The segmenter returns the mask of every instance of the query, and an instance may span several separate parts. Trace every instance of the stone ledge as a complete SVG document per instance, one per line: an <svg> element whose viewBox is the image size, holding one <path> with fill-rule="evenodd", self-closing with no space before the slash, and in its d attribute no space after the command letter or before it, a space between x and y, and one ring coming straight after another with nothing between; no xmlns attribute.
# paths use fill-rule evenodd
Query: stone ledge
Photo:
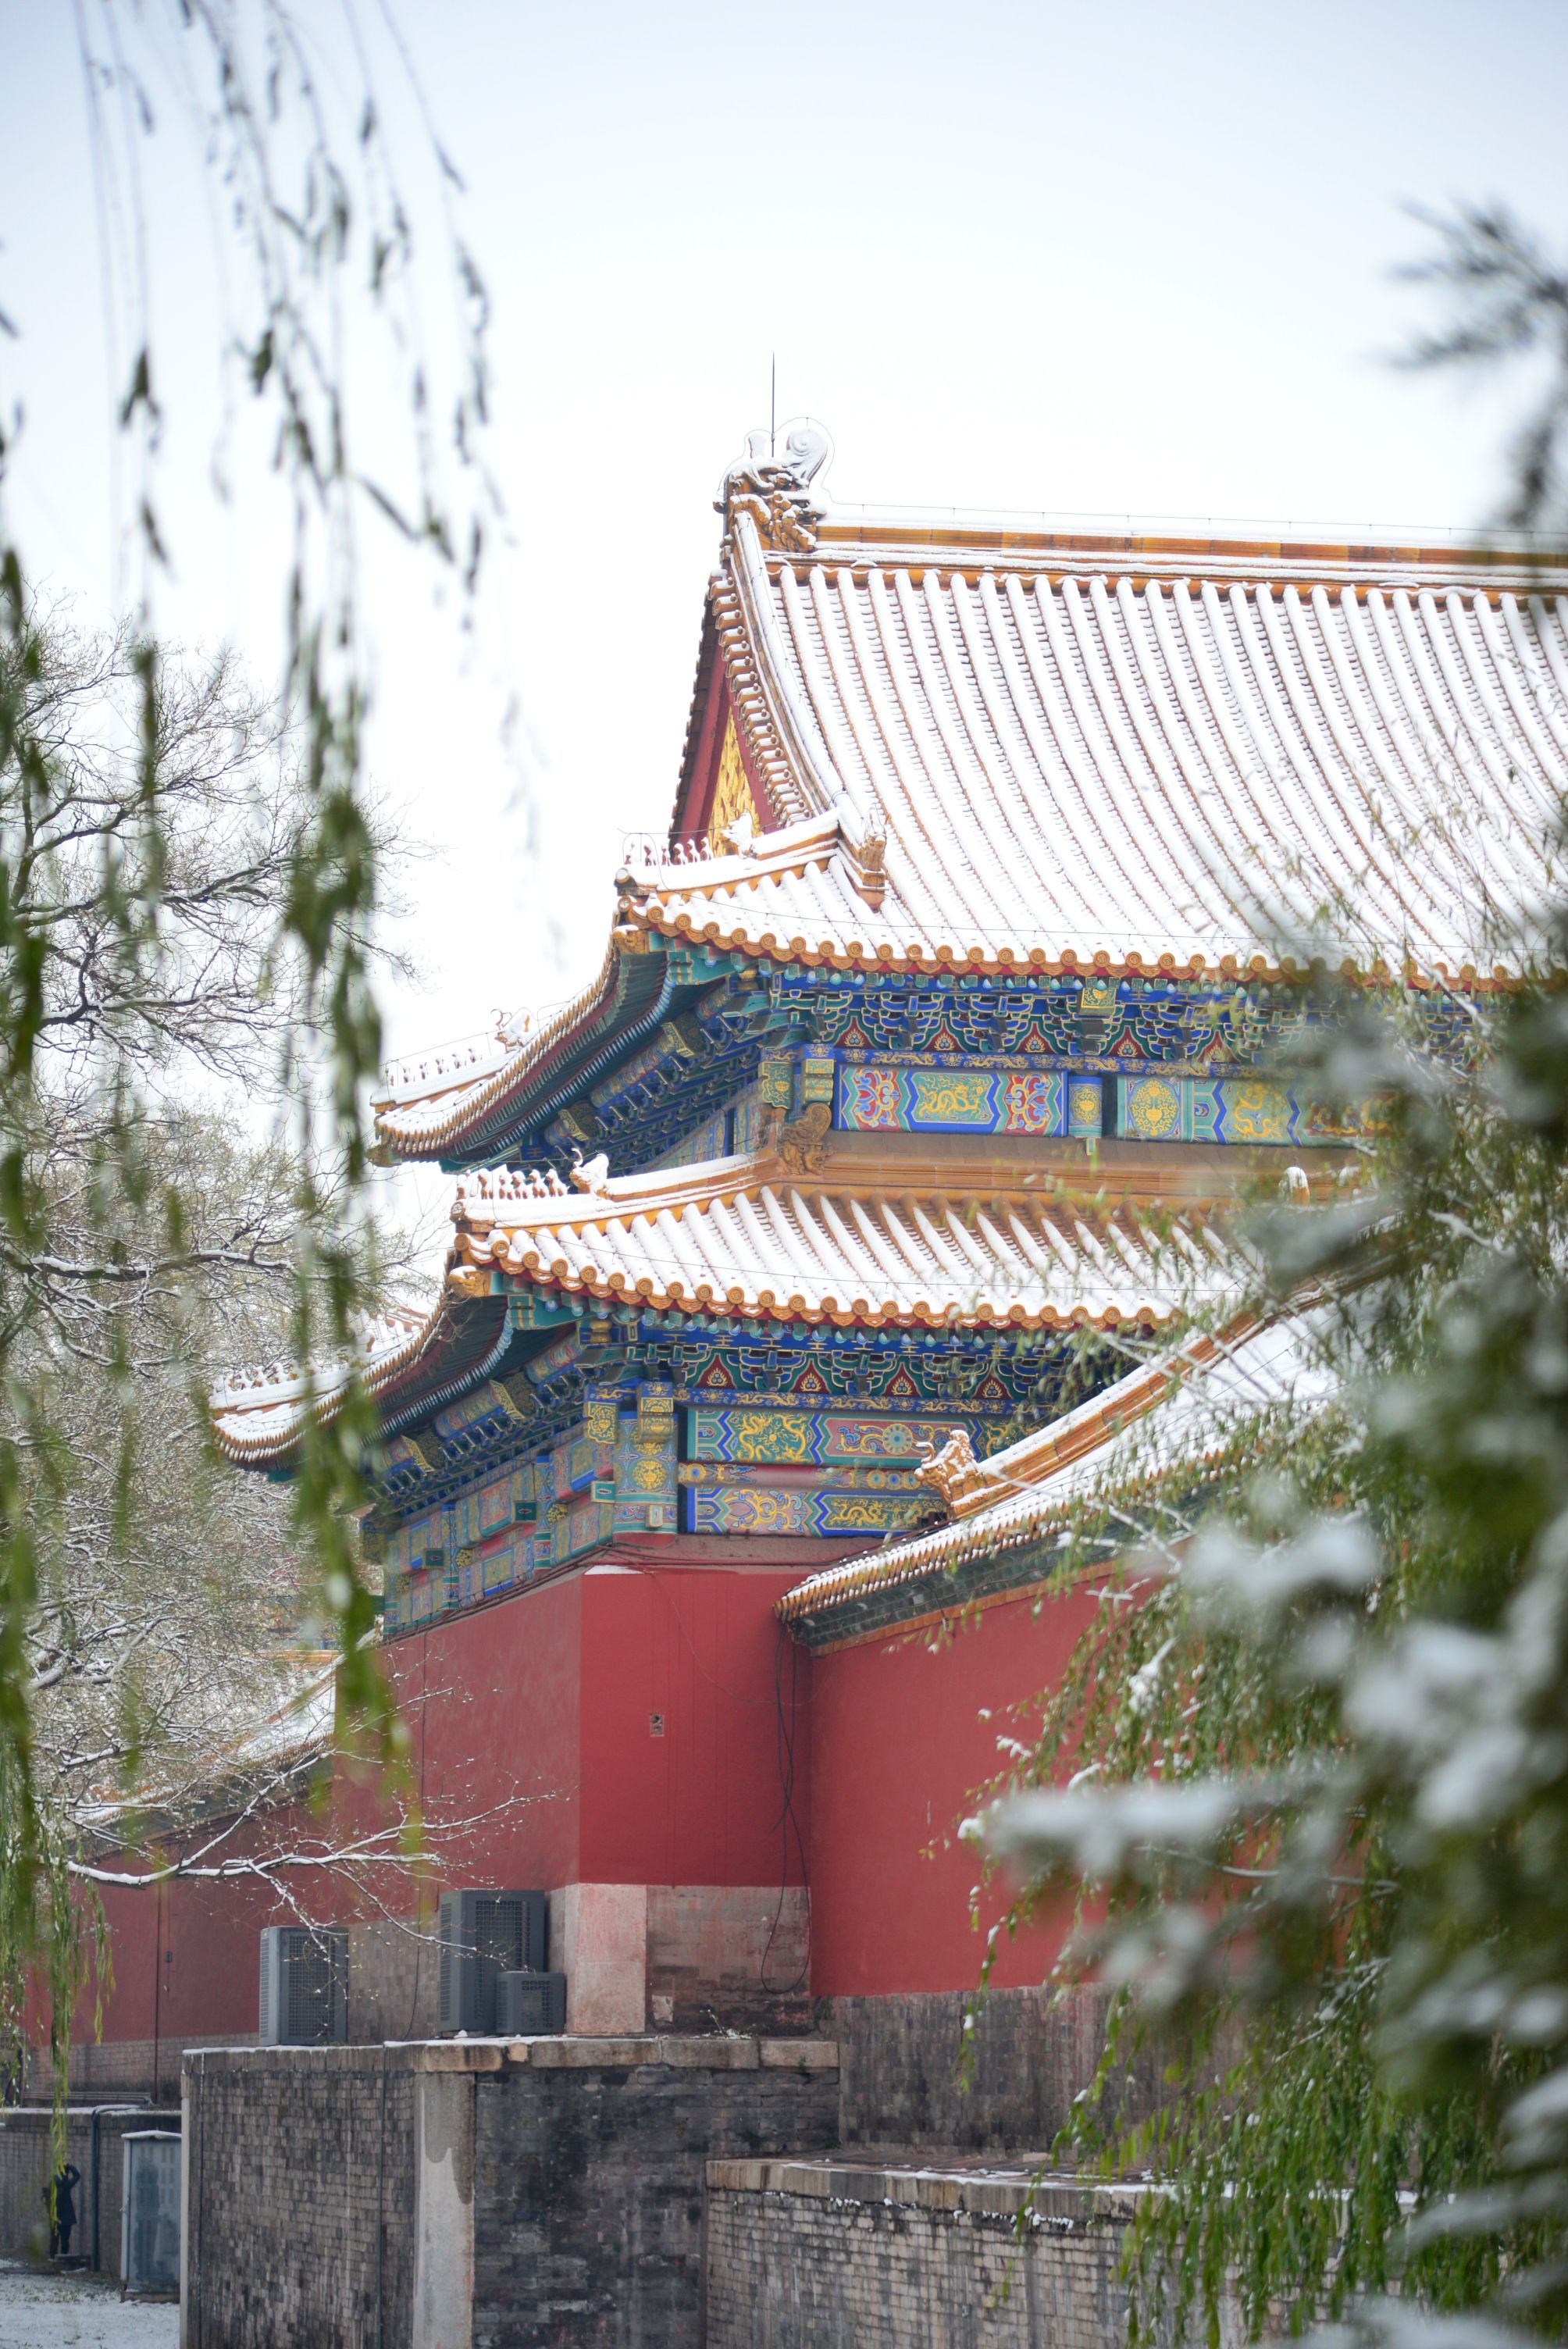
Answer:
<svg viewBox="0 0 1568 2349"><path fill-rule="evenodd" d="M747 2037L708 2037L664 2035L658 2039L658 2061L674 2068L724 2070L757 2070L759 2066L759 2052L757 2039Z"/></svg>
<svg viewBox="0 0 1568 2349"><path fill-rule="evenodd" d="M841 2157L837 2159L784 2158L712 2158L706 2166L709 2191L782 2194L846 2205L901 2206L1006 2219L1010 2224L1026 2210L1034 2226L1074 2232L1092 2226L1121 2226L1130 2221L1138 2199L1150 2189L1136 2182L1109 2185L1054 2174L1026 2160L943 2167L939 2161L908 2165L859 2165Z"/></svg>
<svg viewBox="0 0 1568 2349"><path fill-rule="evenodd" d="M383 2070L421 2073L495 2072L503 2066L506 2042L475 2040L443 2040L429 2042L252 2046L187 2050L182 2055L181 2073L253 2072L271 2070L377 2073Z"/></svg>
<svg viewBox="0 0 1568 2349"><path fill-rule="evenodd" d="M659 2042L652 2037L599 2038L555 2035L516 2039L505 2043L505 2056L510 2064L528 2064L535 2068L591 2069L624 2069L655 2064L661 2061Z"/></svg>
<svg viewBox="0 0 1568 2349"><path fill-rule="evenodd" d="M794 2069L803 2072L835 2071L841 2066L838 2043L832 2040L764 2038L757 2042L760 2064L765 2068Z"/></svg>
<svg viewBox="0 0 1568 2349"><path fill-rule="evenodd" d="M615 2039L562 2036L525 2038L505 2043L508 2061L541 2068L624 2068L653 2064L673 2069L731 2070L789 2069L806 2073L835 2072L840 2060L836 2042L820 2040L758 2039L745 2035L653 2034Z"/></svg>
<svg viewBox="0 0 1568 2349"><path fill-rule="evenodd" d="M821 2040L760 2039L746 2036L645 2034L614 2038L555 2035L507 2039L449 2038L428 2041L268 2046L242 2045L187 2050L182 2055L182 2070L204 2073L284 2071L458 2073L498 2073L511 2064L538 2069L621 2070L647 2066L684 2070L739 2071L786 2069L812 2074L836 2071L839 2058L836 2042Z"/></svg>

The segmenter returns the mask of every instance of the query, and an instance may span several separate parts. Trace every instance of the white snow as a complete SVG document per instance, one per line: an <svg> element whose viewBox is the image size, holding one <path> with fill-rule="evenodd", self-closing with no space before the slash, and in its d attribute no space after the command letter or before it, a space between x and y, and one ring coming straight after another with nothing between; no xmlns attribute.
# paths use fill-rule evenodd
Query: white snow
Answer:
<svg viewBox="0 0 1568 2349"><path fill-rule="evenodd" d="M179 2307L168 2302L121 2301L118 2285L104 2278L77 2271L59 2273L0 2260L0 2349L174 2349L179 2338Z"/></svg>

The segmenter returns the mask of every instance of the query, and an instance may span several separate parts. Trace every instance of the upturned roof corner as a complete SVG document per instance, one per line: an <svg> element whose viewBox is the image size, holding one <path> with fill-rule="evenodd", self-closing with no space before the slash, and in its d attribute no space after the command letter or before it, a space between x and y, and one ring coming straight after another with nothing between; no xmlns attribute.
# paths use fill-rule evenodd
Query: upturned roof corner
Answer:
<svg viewBox="0 0 1568 2349"><path fill-rule="evenodd" d="M752 523L764 544L788 554L814 552L823 509L813 495L813 483L831 457L831 438L815 419L799 419L784 428L782 454L778 453L778 433L758 429L748 434L744 457L726 473L715 506L725 521L725 540L727 546L742 515Z"/></svg>

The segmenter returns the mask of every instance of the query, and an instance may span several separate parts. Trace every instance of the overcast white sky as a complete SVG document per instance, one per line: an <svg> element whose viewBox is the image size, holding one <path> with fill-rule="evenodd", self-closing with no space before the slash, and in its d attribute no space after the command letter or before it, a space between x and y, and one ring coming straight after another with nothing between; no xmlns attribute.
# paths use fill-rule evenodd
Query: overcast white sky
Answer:
<svg viewBox="0 0 1568 2349"><path fill-rule="evenodd" d="M511 662L538 750L536 852L498 747L499 690L488 654L464 666L404 568L376 554L365 597L379 679L373 768L439 853L418 872L405 936L426 981L390 1008L397 1050L472 1031L496 1006L544 1005L583 982L601 956L621 833L665 821L686 717L718 476L767 410L769 354L778 352L779 410L820 416L838 444L827 490L840 501L1390 524L1469 525L1496 494L1499 409L1383 364L1416 311L1387 274L1420 242L1400 202L1501 195L1558 244L1568 243L1568 10L1560 0L1243 0L803 1L790 8L595 0L401 0L397 13L438 126L469 179L465 223L495 300L493 450L514 530L486 626ZM11 511L34 570L93 616L122 588L108 457L111 398L73 13L59 0L0 0L6 135L0 151L0 303L23 331L0 351L7 393L27 408ZM274 654L277 588L264 538L219 511L207 491L211 330L202 263L181 246L178 171L156 225L155 298L171 415L164 476L179 583L162 610L190 637L230 635L263 670Z"/></svg>

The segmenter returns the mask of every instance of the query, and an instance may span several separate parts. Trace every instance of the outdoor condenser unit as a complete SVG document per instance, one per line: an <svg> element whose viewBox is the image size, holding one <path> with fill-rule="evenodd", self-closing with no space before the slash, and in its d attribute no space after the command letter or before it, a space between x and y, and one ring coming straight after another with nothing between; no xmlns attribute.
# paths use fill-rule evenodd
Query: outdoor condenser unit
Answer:
<svg viewBox="0 0 1568 2349"><path fill-rule="evenodd" d="M503 1972L543 1972L548 1961L548 1901L543 1891L467 1889L443 1894L439 1906L438 2030L443 2033L492 2033L497 2028L497 1980Z"/></svg>
<svg viewBox="0 0 1568 2349"><path fill-rule="evenodd" d="M125 2292L175 2295L180 2292L181 2210L181 2136L177 2130L127 2131L122 2140L121 2278Z"/></svg>
<svg viewBox="0 0 1568 2349"><path fill-rule="evenodd" d="M563 2033L566 2026L566 1976L560 1972L502 1971L497 1980L495 2031L502 2036L530 2036Z"/></svg>
<svg viewBox="0 0 1568 2349"><path fill-rule="evenodd" d="M262 1930L258 2042L264 2045L304 2045L344 2042L347 2034L346 2002L349 1936L341 1927L275 1926Z"/></svg>

